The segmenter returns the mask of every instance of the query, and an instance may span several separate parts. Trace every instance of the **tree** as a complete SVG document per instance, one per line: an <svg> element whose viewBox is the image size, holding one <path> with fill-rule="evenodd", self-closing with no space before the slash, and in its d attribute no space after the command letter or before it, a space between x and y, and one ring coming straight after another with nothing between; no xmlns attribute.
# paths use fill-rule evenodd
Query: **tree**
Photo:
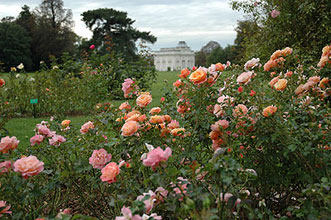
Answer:
<svg viewBox="0 0 331 220"><path fill-rule="evenodd" d="M257 27L256 31L253 36L245 36L246 46L245 53L247 57L257 56L263 59L268 59L270 55L274 51L288 46L293 48L300 54L305 54L301 57L304 62L310 63L314 63L319 59L321 49L326 45L330 43L331 29L331 6L329 0L299 0L283 1L281 0L237 1L232 0L232 8L236 10L243 10L249 16L249 20L255 23Z"/></svg>
<svg viewBox="0 0 331 220"><path fill-rule="evenodd" d="M195 55L195 65L198 66L206 66L207 58L206 52L205 54L204 52L200 50L201 51L196 52Z"/></svg>
<svg viewBox="0 0 331 220"><path fill-rule="evenodd" d="M236 59L236 50L235 46L231 45L228 45L224 48L220 47L216 48L208 55L206 64L208 65L206 66L220 62L224 64L225 63L228 61L230 61L234 63L236 62L235 57Z"/></svg>
<svg viewBox="0 0 331 220"><path fill-rule="evenodd" d="M60 57L63 53L67 52L72 53L75 47L76 35L72 30L73 25L74 23L72 19L72 13L70 9L63 9L63 0L43 0L39 7L35 9L34 15L35 17L36 27L32 33L32 41L31 50L33 54L33 61L36 67L38 66L40 61L49 61L49 56L53 55L56 57Z"/></svg>
<svg viewBox="0 0 331 220"><path fill-rule="evenodd" d="M89 29L93 32L92 43L99 47L104 51L110 45L104 45L105 38L109 39L109 37L112 41L111 49L116 51L122 53L126 59L131 60L136 57L136 47L135 42L139 39L145 40L147 42L152 43L156 42L156 37L150 34L150 32L141 32L134 28L132 26L135 21L127 17L127 13L125 12L115 10L111 8L99 8L101 9L91 10L87 11L82 14L83 20Z"/></svg>
<svg viewBox="0 0 331 220"><path fill-rule="evenodd" d="M3 62L6 67L5 71L8 71L10 67L14 67L23 62L26 67L31 66L31 60L30 43L31 39L28 34L26 30L17 24L13 22L4 21L0 23L0 62Z"/></svg>

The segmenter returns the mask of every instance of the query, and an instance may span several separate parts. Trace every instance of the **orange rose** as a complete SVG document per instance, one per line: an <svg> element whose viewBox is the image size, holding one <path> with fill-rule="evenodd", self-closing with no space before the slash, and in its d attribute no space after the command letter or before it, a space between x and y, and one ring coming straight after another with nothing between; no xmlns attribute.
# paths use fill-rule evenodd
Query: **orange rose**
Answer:
<svg viewBox="0 0 331 220"><path fill-rule="evenodd" d="M151 109L149 113L152 114L157 114L161 112L161 108L159 107L155 107Z"/></svg>
<svg viewBox="0 0 331 220"><path fill-rule="evenodd" d="M145 107L152 102L152 97L149 92L143 92L145 93L141 93L141 94L136 100L136 104L141 107Z"/></svg>
<svg viewBox="0 0 331 220"><path fill-rule="evenodd" d="M270 106L269 106L263 109L263 116L268 117L272 115L277 111L277 107L272 105Z"/></svg>
<svg viewBox="0 0 331 220"><path fill-rule="evenodd" d="M248 113L248 110L246 106L242 104L238 104L235 108L233 112L233 116L235 117L245 115Z"/></svg>
<svg viewBox="0 0 331 220"><path fill-rule="evenodd" d="M199 84L204 83L207 79L207 73L202 69L200 68L194 72L190 75L189 80L195 84Z"/></svg>
<svg viewBox="0 0 331 220"><path fill-rule="evenodd" d="M69 120L63 120L61 123L62 126L64 127L68 127L70 125L71 121Z"/></svg>
<svg viewBox="0 0 331 220"><path fill-rule="evenodd" d="M116 182L116 178L117 176L120 172L119 166L114 162L112 162L107 165L101 170L102 174L100 178L103 182L106 182L111 183Z"/></svg>
<svg viewBox="0 0 331 220"><path fill-rule="evenodd" d="M163 120L169 123L171 122L171 116L167 115L163 115L162 118L163 116Z"/></svg>
<svg viewBox="0 0 331 220"><path fill-rule="evenodd" d="M295 91L294 91L296 95L298 95L302 93L303 92L304 92L303 84L300 84L296 89Z"/></svg>
<svg viewBox="0 0 331 220"><path fill-rule="evenodd" d="M121 129L122 133L122 136L132 136L139 128L139 124L135 121L129 121L127 122L123 125Z"/></svg>
<svg viewBox="0 0 331 220"><path fill-rule="evenodd" d="M226 68L225 67L224 65L220 63L216 63L215 66L216 71L222 71Z"/></svg>
<svg viewBox="0 0 331 220"><path fill-rule="evenodd" d="M278 57L282 55L282 51L280 50L275 51L271 56L270 59L273 60L277 59Z"/></svg>
<svg viewBox="0 0 331 220"><path fill-rule="evenodd" d="M274 83L274 88L279 91L284 90L286 88L287 84L287 80L285 79L280 79L280 81L279 79L275 85Z"/></svg>
<svg viewBox="0 0 331 220"><path fill-rule="evenodd" d="M151 123L157 124L158 123L163 123L164 121L162 116L156 115L155 116L151 116L150 120L148 121Z"/></svg>
<svg viewBox="0 0 331 220"><path fill-rule="evenodd" d="M285 48L281 51L282 56L286 56L292 54L293 51L292 48L287 47Z"/></svg>
<svg viewBox="0 0 331 220"><path fill-rule="evenodd" d="M269 84L271 87L272 89L277 82L278 82L279 78L279 76L275 77L269 82Z"/></svg>
<svg viewBox="0 0 331 220"><path fill-rule="evenodd" d="M187 77L190 73L190 69L189 71L186 67L185 69L181 70L181 75L180 73L179 77L185 79L183 78L187 78Z"/></svg>
<svg viewBox="0 0 331 220"><path fill-rule="evenodd" d="M131 116L127 119L126 120L125 122L131 121L135 121L138 122L139 120L140 115L139 114L135 114Z"/></svg>
<svg viewBox="0 0 331 220"><path fill-rule="evenodd" d="M131 109L131 107L128 102L123 102L125 103L122 103L119 107L120 110L127 109Z"/></svg>
<svg viewBox="0 0 331 220"><path fill-rule="evenodd" d="M176 128L171 130L171 134L174 136L182 136L185 131L185 129L183 128Z"/></svg>

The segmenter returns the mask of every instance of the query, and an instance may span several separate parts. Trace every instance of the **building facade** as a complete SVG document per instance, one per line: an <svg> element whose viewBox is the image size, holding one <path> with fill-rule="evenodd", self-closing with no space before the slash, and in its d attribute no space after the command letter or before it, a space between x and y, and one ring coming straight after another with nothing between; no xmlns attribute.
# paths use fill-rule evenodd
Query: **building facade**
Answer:
<svg viewBox="0 0 331 220"><path fill-rule="evenodd" d="M179 41L178 45L177 47L169 48L162 48L158 51L154 51L154 64L156 68L157 71L171 71L180 70L186 68L192 68L195 64L195 55L194 51L189 48L185 42L186 41Z"/></svg>

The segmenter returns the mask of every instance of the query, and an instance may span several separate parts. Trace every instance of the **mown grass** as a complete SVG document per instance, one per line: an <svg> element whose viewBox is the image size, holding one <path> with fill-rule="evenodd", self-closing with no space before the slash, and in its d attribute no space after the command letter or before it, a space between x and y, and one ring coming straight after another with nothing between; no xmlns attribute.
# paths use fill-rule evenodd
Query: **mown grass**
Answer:
<svg viewBox="0 0 331 220"><path fill-rule="evenodd" d="M10 136L16 136L20 142L20 146L24 148L30 146L30 139L34 134L34 129L37 123L39 123L44 120L47 121L51 118L47 117L42 117L40 118L14 118L9 121L5 126L8 131ZM158 76L156 82L152 85L150 93L152 94L153 100L150 106L158 106L163 93L163 88L167 85L171 84L177 80L179 72L177 70L172 72L157 72ZM79 127L90 119L92 116L85 115L87 116L70 116L66 118L71 120L71 126ZM117 100L112 102L115 106L119 106L124 100ZM8 77L7 73L3 74L0 74L0 77ZM33 73L29 73L29 75L33 76Z"/></svg>

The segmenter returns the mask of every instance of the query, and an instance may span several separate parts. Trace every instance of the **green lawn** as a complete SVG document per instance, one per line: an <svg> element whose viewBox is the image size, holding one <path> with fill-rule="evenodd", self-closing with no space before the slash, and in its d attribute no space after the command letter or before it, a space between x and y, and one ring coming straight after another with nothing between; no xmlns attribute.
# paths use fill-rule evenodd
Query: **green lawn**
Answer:
<svg viewBox="0 0 331 220"><path fill-rule="evenodd" d="M48 122L49 118L44 117L40 118L15 118L10 120L4 127L10 132L10 136L16 136L20 142L20 146L26 147L30 145L29 139L34 135L34 129L36 124L44 120ZM153 84L150 92L152 93L153 101L150 106L155 106L159 105L160 98L161 98L163 93L162 89L164 88L166 84L171 84L177 80L179 72L176 71L172 72L157 72L158 76L156 83ZM79 127L90 119L92 116L77 116L73 117L68 117L72 122L71 124L76 127ZM112 102L115 106L119 106L124 100L117 100ZM8 77L8 73L0 74L0 77ZM29 73L27 74L31 75L34 73Z"/></svg>

